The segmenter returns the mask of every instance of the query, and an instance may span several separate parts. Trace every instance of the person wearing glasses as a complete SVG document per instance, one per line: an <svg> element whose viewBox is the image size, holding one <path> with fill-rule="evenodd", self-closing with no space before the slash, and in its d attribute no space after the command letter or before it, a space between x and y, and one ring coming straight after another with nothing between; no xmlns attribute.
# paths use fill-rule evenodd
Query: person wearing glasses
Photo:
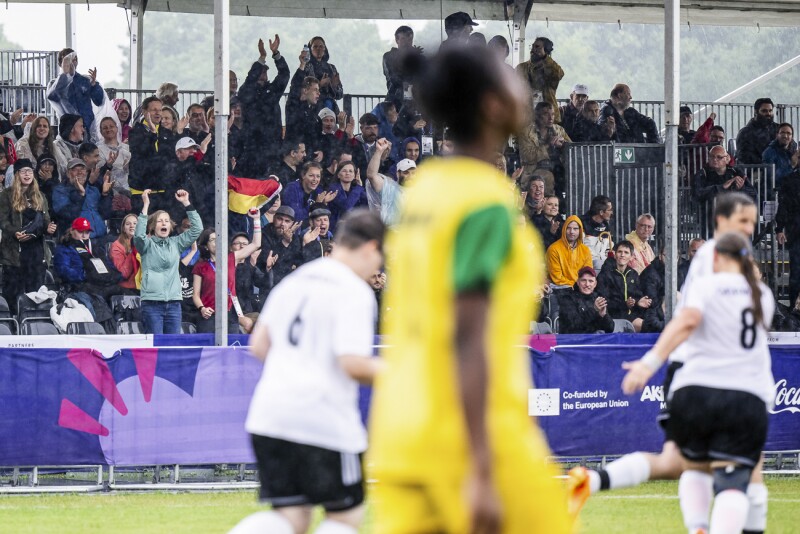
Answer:
<svg viewBox="0 0 800 534"><path fill-rule="evenodd" d="M730 157L723 146L715 146L710 149L706 164L695 176L693 182L693 191L695 199L699 201L710 201L719 194L725 192L742 192L756 201L757 197L756 191L744 172L730 165Z"/></svg>

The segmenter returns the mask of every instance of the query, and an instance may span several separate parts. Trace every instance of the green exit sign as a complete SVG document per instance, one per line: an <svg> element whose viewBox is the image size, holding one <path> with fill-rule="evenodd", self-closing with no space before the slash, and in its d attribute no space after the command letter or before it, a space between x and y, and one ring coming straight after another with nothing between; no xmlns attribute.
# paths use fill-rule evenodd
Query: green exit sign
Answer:
<svg viewBox="0 0 800 534"><path fill-rule="evenodd" d="M635 152L634 148L628 147L629 148L621 147L619 148L614 148L614 164L620 164L635 163Z"/></svg>

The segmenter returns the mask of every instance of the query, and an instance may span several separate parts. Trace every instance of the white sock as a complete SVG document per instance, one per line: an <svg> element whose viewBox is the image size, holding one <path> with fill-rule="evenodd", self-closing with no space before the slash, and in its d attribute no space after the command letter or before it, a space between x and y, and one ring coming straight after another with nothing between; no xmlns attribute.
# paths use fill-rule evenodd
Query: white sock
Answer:
<svg viewBox="0 0 800 534"><path fill-rule="evenodd" d="M588 470L589 483L590 489L590 493L593 494L600 490L601 480L600 476L597 471L592 470Z"/></svg>
<svg viewBox="0 0 800 534"><path fill-rule="evenodd" d="M314 532L317 534L358 534L358 530L355 528L342 522L328 519L324 519Z"/></svg>
<svg viewBox="0 0 800 534"><path fill-rule="evenodd" d="M266 533L275 534L294 534L293 528L287 519L277 512L273 511L263 511L254 513L240 521L234 528L229 531L229 534L262 534Z"/></svg>
<svg viewBox="0 0 800 534"><path fill-rule="evenodd" d="M608 474L609 478L609 489L615 489L636 486L649 480L650 474L650 464L647 457L644 453L638 452L636 453L628 454L617 460L608 464L605 470Z"/></svg>
<svg viewBox="0 0 800 534"><path fill-rule="evenodd" d="M768 501L768 490L764 483L751 483L747 487L747 495L749 502L749 510L745 524L744 531L763 532L766 530Z"/></svg>
<svg viewBox="0 0 800 534"><path fill-rule="evenodd" d="M680 477L678 490L681 508L686 528L691 532L700 528L709 529L709 516L713 495L713 478L710 474L694 470L687 470Z"/></svg>
<svg viewBox="0 0 800 534"><path fill-rule="evenodd" d="M748 499L745 493L738 490L725 490L716 495L711 515L710 528L710 534L741 534L747 518L748 508Z"/></svg>

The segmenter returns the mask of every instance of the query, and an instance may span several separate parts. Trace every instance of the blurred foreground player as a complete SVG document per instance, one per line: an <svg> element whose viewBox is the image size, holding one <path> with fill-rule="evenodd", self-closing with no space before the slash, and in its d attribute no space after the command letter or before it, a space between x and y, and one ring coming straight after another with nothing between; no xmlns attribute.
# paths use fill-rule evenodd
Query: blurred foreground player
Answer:
<svg viewBox="0 0 800 534"><path fill-rule="evenodd" d="M369 459L376 482L373 494L373 532L380 534L406 534L412 532L465 533L564 533L572 531L564 493L545 458L549 452L542 434L527 414L527 396L531 376L527 351L519 346L519 334L526 331L533 314L534 290L544 280L542 250L529 226L518 226L514 199L505 178L494 166L494 153L522 126L525 90L518 79L486 49L451 46L428 64L417 65L421 73L414 87L416 98L433 123L447 127L456 148L452 156L423 163L409 187L399 222L387 245L389 284L385 304L392 309L385 326L392 343L385 353L386 368L376 381L371 409Z"/></svg>
<svg viewBox="0 0 800 534"><path fill-rule="evenodd" d="M354 210L338 223L332 255L308 263L284 279L270 294L250 339L252 354L265 362L262 376L255 390L246 422L246 429L251 435L259 469L262 500L272 505L273 511L255 513L241 521L231 532L237 534L298 534L308 532L314 505L321 505L325 510L325 519L314 532L318 534L356 534L363 516L364 484L362 473L362 455L368 443L358 407L358 382L371 383L377 370L377 360L371 357L377 308L374 294L367 282L383 263L382 246L385 228L378 215L363 210Z"/></svg>

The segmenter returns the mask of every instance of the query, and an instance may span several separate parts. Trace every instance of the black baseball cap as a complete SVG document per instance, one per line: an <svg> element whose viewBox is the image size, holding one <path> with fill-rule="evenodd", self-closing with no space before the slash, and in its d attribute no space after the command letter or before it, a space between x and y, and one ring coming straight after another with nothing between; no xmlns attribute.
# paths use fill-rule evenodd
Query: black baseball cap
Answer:
<svg viewBox="0 0 800 534"><path fill-rule="evenodd" d="M446 29L451 29L460 28L468 25L473 26L477 26L478 24L472 20L470 16L465 12L457 12L447 16L444 21Z"/></svg>

